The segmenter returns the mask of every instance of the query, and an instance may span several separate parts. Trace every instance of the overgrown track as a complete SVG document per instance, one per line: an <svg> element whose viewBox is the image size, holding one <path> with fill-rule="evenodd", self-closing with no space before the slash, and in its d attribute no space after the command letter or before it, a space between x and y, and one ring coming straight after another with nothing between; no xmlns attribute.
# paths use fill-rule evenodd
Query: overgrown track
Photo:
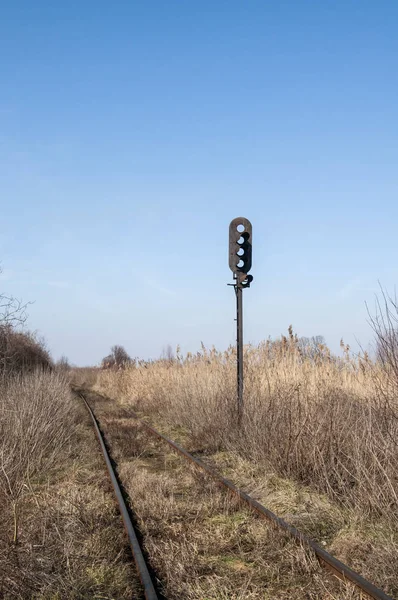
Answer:
<svg viewBox="0 0 398 600"><path fill-rule="evenodd" d="M315 553L321 564L338 577L344 581L349 581L369 597L375 600L393 600L393 599L359 574L327 552L321 546L258 502L250 496L238 488L229 480L223 477L202 461L188 452L178 444L171 440L151 426L135 414L131 413L143 426L155 436L167 443L172 449L199 468L203 470L221 485L226 488L235 495L245 504L262 517L270 521L277 527L287 533L299 543L309 547Z"/></svg>
<svg viewBox="0 0 398 600"><path fill-rule="evenodd" d="M321 564L341 580L350 582L356 586L365 596L375 600L393 600L393 599L359 574L330 554L317 543L278 516L237 487L229 480L222 476L202 461L188 452L178 444L158 431L130 410L129 414L154 436L166 443L176 452L200 469L205 472L219 484L237 497L243 503L261 517L268 520L277 528L286 533L298 543L312 550ZM80 393L89 411L96 428L97 435L105 456L106 448L94 414L83 395ZM141 559L145 564L134 530L131 524L135 542L141 555ZM107 462L108 470L113 472L108 456ZM122 507L121 509L122 515L129 533ZM156 598L159 596L153 595L146 598ZM122 498L128 520L128 513ZM137 568L140 569L136 556ZM135 551L132 543L132 548L135 556ZM156 593L153 587L153 593ZM120 495L120 489L118 485Z"/></svg>
<svg viewBox="0 0 398 600"><path fill-rule="evenodd" d="M85 397L81 392L77 392L79 396L83 401L92 420L95 430L104 458L123 520L137 569L143 588L146 600L160 600L154 585L144 556L142 551L127 507L119 484L117 476L113 468L111 459L107 450L104 438L102 434L96 418L92 410Z"/></svg>

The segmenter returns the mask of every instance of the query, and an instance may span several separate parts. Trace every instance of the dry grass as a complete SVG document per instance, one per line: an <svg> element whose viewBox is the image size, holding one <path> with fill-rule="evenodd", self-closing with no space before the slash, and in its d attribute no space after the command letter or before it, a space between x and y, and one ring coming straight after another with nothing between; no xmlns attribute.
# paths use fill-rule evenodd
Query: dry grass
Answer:
<svg viewBox="0 0 398 600"><path fill-rule="evenodd" d="M17 598L130 598L136 585L124 534L95 437L84 410L71 395L67 381L60 374L39 372L7 382L0 389L0 501L2 509L0 515L0 598Z"/></svg>
<svg viewBox="0 0 398 600"><path fill-rule="evenodd" d="M266 344L246 348L245 411L241 429L236 427L235 410L235 349L222 353L204 350L199 355L178 360L173 363L163 361L132 367L121 372L99 371L97 389L113 397L121 398L146 414L160 416L171 425L180 425L187 430L194 444L213 449L227 448L237 450L243 456L260 461L264 460L281 474L312 485L350 507L358 507L377 514L389 512L388 517L396 519L398 468L397 458L398 420L389 418L387 407L396 406L398 415L398 395L387 399L378 392L375 376L376 367L366 358L341 360L333 358L327 350L314 360L303 357L298 351L293 336L277 346Z"/></svg>
<svg viewBox="0 0 398 600"><path fill-rule="evenodd" d="M83 388L87 389L95 386L100 370L96 367L74 367L68 371L68 376L72 384L77 388Z"/></svg>
<svg viewBox="0 0 398 600"><path fill-rule="evenodd" d="M310 600L347 600L360 597L354 590L327 576L320 568L313 555L254 515L202 473L177 456L128 416L128 409L118 409L114 403L96 402L96 411L118 464L119 473L127 490L145 540L145 546L154 568L162 583L164 596L171 600L183 599L192 600L261 600L273 599Z"/></svg>
<svg viewBox="0 0 398 600"><path fill-rule="evenodd" d="M290 482L313 496L324 497L329 507L313 526L314 536L322 542L322 521L334 531L325 539L332 550L392 594L398 594L398 578L394 572L392 557L398 557L398 448L398 394L393 386L385 384L385 371L366 356L351 358L346 347L344 359L333 357L326 347L319 348L316 354L306 355L299 346L297 338L291 333L278 343L267 342L255 347L245 347L245 410L241 428L236 426L235 355L234 347L223 353L204 348L196 355L152 363L137 363L120 372L100 371L95 388L133 407L170 431L192 449L209 453L226 452L259 469L254 477L260 481L262 475ZM298 512L306 512L299 503ZM330 524L336 516L338 524Z"/></svg>

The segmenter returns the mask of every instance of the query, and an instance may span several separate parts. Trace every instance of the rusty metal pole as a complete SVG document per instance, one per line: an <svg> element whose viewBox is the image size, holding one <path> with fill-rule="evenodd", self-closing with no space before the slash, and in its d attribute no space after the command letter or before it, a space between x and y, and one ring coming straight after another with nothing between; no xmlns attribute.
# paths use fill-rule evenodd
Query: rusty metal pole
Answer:
<svg viewBox="0 0 398 600"><path fill-rule="evenodd" d="M244 384L243 361L243 299L242 288L238 282L235 286L236 300L236 311L237 333L237 340L236 338L237 346L237 394L238 422L241 422L243 411L243 394Z"/></svg>

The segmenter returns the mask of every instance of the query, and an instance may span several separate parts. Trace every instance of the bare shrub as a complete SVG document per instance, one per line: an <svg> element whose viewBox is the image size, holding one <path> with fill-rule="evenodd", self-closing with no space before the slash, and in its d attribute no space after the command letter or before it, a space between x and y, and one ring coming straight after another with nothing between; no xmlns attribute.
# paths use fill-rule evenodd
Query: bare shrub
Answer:
<svg viewBox="0 0 398 600"><path fill-rule="evenodd" d="M119 345L114 345L111 349L111 353L107 356L101 361L101 365L102 369L115 368L119 369L124 368L130 364L132 359L128 354L124 347Z"/></svg>
<svg viewBox="0 0 398 600"><path fill-rule="evenodd" d="M45 346L44 342L38 339L33 333L25 331L19 331L9 324L3 325L0 324L0 362L3 377L8 377L17 373L27 372L31 372L38 368L47 369L51 368L52 362L48 351Z"/></svg>
<svg viewBox="0 0 398 600"><path fill-rule="evenodd" d="M124 347L119 345L115 345L111 348L112 356L113 356L115 361L115 365L118 367L122 367L127 365L127 364L131 362L131 359Z"/></svg>
<svg viewBox="0 0 398 600"><path fill-rule="evenodd" d="M29 303L24 303L12 296L0 292L0 378L5 379L14 374L24 372L31 372L38 368L50 368L52 364L51 358L43 340L39 340L36 335L23 329L26 322L27 316L26 309Z"/></svg>
<svg viewBox="0 0 398 600"><path fill-rule="evenodd" d="M27 316L26 309L29 303L24 303L20 300L12 296L0 292L0 324L5 325L10 325L14 327L17 325L22 325L26 322ZM1 266L0 268L0 274L2 271Z"/></svg>
<svg viewBox="0 0 398 600"><path fill-rule="evenodd" d="M389 409L390 416L395 419L398 417L397 407L398 395L398 301L396 296L392 297L381 287L381 294L376 299L375 313L374 314L368 309L370 324L374 332L376 345L375 349L376 359L382 369L382 376L377 378L377 389L383 398L385 403L385 407Z"/></svg>
<svg viewBox="0 0 398 600"><path fill-rule="evenodd" d="M55 363L55 368L60 372L65 372L63 373L70 371L72 367L68 359L65 355L62 355L60 359Z"/></svg>
<svg viewBox="0 0 398 600"><path fill-rule="evenodd" d="M3 501L12 506L14 524L13 539L17 544L19 532L19 504L23 494L32 492L32 484L43 471L48 475L52 469L62 466L62 449L69 443L72 430L72 419L70 395L63 379L55 374L45 377L39 372L27 376L15 378L0 388L0 492L3 497Z"/></svg>
<svg viewBox="0 0 398 600"><path fill-rule="evenodd" d="M175 359L175 357L174 352L172 347L169 343L167 346L163 348L162 353L160 360L163 360L172 363Z"/></svg>

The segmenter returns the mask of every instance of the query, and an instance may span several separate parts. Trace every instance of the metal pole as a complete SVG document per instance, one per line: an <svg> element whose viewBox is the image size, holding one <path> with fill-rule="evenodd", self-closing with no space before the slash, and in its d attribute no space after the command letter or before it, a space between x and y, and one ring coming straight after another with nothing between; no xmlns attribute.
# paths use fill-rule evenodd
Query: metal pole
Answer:
<svg viewBox="0 0 398 600"><path fill-rule="evenodd" d="M243 309L243 300L242 289L239 284L235 286L236 295L237 323L237 390L238 412L238 421L241 422L243 411Z"/></svg>

